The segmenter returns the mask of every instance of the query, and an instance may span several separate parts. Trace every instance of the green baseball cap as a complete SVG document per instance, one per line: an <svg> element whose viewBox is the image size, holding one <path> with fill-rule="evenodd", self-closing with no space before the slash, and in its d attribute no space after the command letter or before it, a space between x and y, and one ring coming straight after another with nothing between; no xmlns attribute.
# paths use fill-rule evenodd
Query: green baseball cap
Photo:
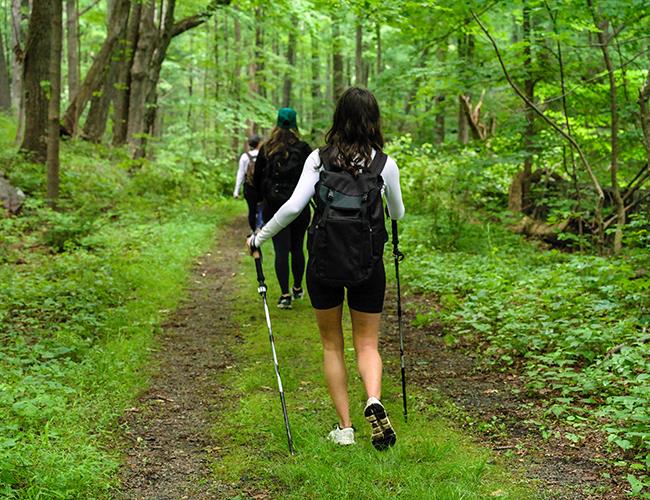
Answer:
<svg viewBox="0 0 650 500"><path fill-rule="evenodd" d="M288 108L281 108L278 112L277 122L277 126L284 129L297 129L297 123L296 119L297 115L295 109L286 107Z"/></svg>

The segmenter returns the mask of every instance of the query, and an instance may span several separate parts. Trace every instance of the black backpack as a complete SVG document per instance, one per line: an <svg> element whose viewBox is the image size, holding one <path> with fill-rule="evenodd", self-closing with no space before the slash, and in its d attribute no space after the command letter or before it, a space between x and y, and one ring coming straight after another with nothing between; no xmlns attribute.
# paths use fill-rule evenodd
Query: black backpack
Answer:
<svg viewBox="0 0 650 500"><path fill-rule="evenodd" d="M283 154L277 154L268 159L267 173L265 182L264 197L272 208L277 209L283 205L290 197L294 190L297 184L303 169L305 158L300 142L293 145Z"/></svg>
<svg viewBox="0 0 650 500"><path fill-rule="evenodd" d="M355 177L346 171L332 168L323 161L319 180L315 187L315 212L308 234L309 265L311 270L318 279L332 286L350 286L360 284L370 277L377 263L382 259L384 246L388 238L384 222L384 213L381 192L384 183L381 174L388 157L383 153L378 151L370 165Z"/></svg>

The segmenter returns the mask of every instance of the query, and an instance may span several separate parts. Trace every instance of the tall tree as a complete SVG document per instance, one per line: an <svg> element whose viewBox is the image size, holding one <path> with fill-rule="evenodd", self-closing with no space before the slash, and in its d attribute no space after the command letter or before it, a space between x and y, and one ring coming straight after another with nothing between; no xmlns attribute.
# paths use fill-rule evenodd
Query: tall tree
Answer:
<svg viewBox="0 0 650 500"><path fill-rule="evenodd" d="M35 161L46 161L47 151L48 102L46 91L42 82L48 82L50 75L50 55L52 4L50 0L33 0L32 9L30 17L24 59L23 88L23 96L25 123L24 131L20 149L31 155Z"/></svg>
<svg viewBox="0 0 650 500"><path fill-rule="evenodd" d="M5 56L4 37L0 31L0 111L10 112L11 108L11 92L9 74Z"/></svg>
<svg viewBox="0 0 650 500"><path fill-rule="evenodd" d="M608 75L609 85L610 125L610 176L613 200L616 212L617 223L614 238L614 252L619 253L622 248L623 229L626 221L626 211L618 180L618 158L619 154L618 137L618 129L619 125L618 118L617 87L615 71L609 50L610 44L616 35L609 32L610 22L597 9L594 5L593 0L587 0L587 4L591 10L594 22L597 29L597 37L605 66Z"/></svg>
<svg viewBox="0 0 650 500"><path fill-rule="evenodd" d="M285 74L283 90L283 106L288 107L292 105L291 101L294 75L296 72L296 47L297 41L296 33L298 21L296 16L292 15L291 29L289 31L287 50L287 61L288 67Z"/></svg>
<svg viewBox="0 0 650 500"><path fill-rule="evenodd" d="M62 0L52 0L51 33L52 37L51 42L49 88L47 158L47 196L50 203L54 207L59 196L59 156L60 132L61 75L62 44L63 36L63 9Z"/></svg>
<svg viewBox="0 0 650 500"><path fill-rule="evenodd" d="M142 2L132 2L131 10L129 17L126 36L121 42L119 48L119 65L117 73L117 79L114 90L113 131L112 145L119 146L126 144L127 136L129 117L129 107L131 88L132 69L134 60L135 48L138 42L139 30L142 8Z"/></svg>
<svg viewBox="0 0 650 500"><path fill-rule="evenodd" d="M336 102L343 92L345 87L344 72L344 60L342 42L341 38L340 17L336 12L332 17L332 54L333 98Z"/></svg>
<svg viewBox="0 0 650 500"><path fill-rule="evenodd" d="M115 0L114 6L110 13L110 20L107 36L85 77L77 93L72 97L64 116L63 125L66 131L72 135L77 134L79 120L84 111L86 106L95 92L99 91L104 82L105 77L109 69L111 56L120 36L123 32L123 27L128 19L131 0Z"/></svg>
<svg viewBox="0 0 650 500"><path fill-rule="evenodd" d="M79 44L79 13L78 0L66 0L66 34L67 56L67 74L68 94L70 100L78 93L80 81Z"/></svg>
<svg viewBox="0 0 650 500"><path fill-rule="evenodd" d="M360 17L358 17L356 21L355 34L355 85L360 86L366 86L368 82L364 82L363 52L363 25Z"/></svg>
<svg viewBox="0 0 650 500"><path fill-rule="evenodd" d="M121 59L124 53L123 44L126 36L129 12L129 6L127 6L120 22L118 40L114 47L110 58L108 70L101 88L91 96L89 113L84 126L83 133L83 137L93 142L100 142L105 132L109 113L110 104L114 101L116 94L116 85L121 65ZM120 14L115 8L116 0L109 0L107 4L108 6L108 24L107 29L110 30L113 21L112 17Z"/></svg>
<svg viewBox="0 0 650 500"><path fill-rule="evenodd" d="M128 138L134 158L142 158L146 152L147 135L152 133L156 115L158 95L157 90L162 65L166 57L169 46L173 39L189 30L201 25L209 19L218 5L228 4L230 0L213 0L205 10L194 15L189 16L179 21L175 20L176 0L161 1L160 5L158 23L155 22L155 3L151 0L144 4L141 18L139 39L136 49L132 71L132 83L130 100Z"/></svg>

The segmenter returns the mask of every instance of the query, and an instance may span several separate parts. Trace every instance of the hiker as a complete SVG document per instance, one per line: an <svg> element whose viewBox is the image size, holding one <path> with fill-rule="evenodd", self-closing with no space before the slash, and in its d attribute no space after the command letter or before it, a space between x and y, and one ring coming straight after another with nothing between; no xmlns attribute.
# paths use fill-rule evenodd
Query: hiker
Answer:
<svg viewBox="0 0 650 500"><path fill-rule="evenodd" d="M386 283L382 252L388 237L384 224L382 193L387 203L389 216L396 220L403 217L404 211L399 180L399 171L396 163L381 151L384 143L380 125L380 113L376 99L370 91L359 88L349 88L338 100L331 127L326 136L326 145L310 155L305 164L298 185L290 198L258 233L248 238L247 243L251 253L293 221L314 197L316 202L316 209L308 234L307 288L315 313L323 348L324 372L329 392L339 418L338 423L327 438L341 446L355 443L349 407L342 326L342 312L345 288L351 318L353 343L356 353L358 369L363 381L368 398L363 414L371 425L373 446L382 451L395 443L395 433L380 399L382 362L378 349L378 337Z"/></svg>
<svg viewBox="0 0 650 500"><path fill-rule="evenodd" d="M261 147L257 158L253 181L254 187L262 204L263 221L269 221L292 194L300 177L305 161L311 152L310 146L300 139L297 123L296 111L291 108L283 108L278 111L277 122L268 139ZM305 235L310 219L310 208L305 204L291 221L275 232L272 239L275 253L275 271L281 290L281 295L276 306L282 309L292 309L292 300L301 299L304 295L302 284L305 268L305 259L303 247ZM289 288L289 266L293 280L291 292Z"/></svg>
<svg viewBox="0 0 650 500"><path fill-rule="evenodd" d="M243 183L243 192L248 208L248 223L252 232L262 225L261 218L258 214L258 205L257 201L258 197L253 185L253 175L255 170L256 160L259 152L258 148L262 138L255 134L248 139L249 150L243 153L240 158L233 195L235 199L239 198L239 192Z"/></svg>

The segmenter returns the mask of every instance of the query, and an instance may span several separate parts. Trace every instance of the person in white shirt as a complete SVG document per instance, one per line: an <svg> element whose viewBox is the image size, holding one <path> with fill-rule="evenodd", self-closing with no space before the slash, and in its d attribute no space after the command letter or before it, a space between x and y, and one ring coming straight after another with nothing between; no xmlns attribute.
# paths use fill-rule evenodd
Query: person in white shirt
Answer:
<svg viewBox="0 0 650 500"><path fill-rule="evenodd" d="M368 398L363 414L372 427L372 444L380 451L394 445L396 437L384 407L380 402L382 362L378 349L378 339L386 282L384 267L381 255L387 237L382 214L378 258L368 279L353 286L334 286L319 277L313 262L319 249L308 247L307 287L316 318L323 347L324 371L328 389L340 421L327 438L340 445L354 444L354 431L350 416L342 323L342 309L346 290L358 367ZM291 197L266 224L260 232L248 238L247 244L253 256L261 245L297 217L316 193L316 185L323 180L323 170L348 173L351 180L365 172L371 175L373 169L379 170L383 186L383 193L391 219L401 219L405 211L402 200L398 168L394 161L381 152L384 143L381 131L379 107L375 98L369 90L351 87L339 98L333 118L333 124L326 137L326 146L320 150L313 151L306 161L299 181ZM358 252L358 248L348 248L340 253L342 260ZM317 212L310 228L310 233L318 227ZM384 163L383 170L374 163Z"/></svg>
<svg viewBox="0 0 650 500"><path fill-rule="evenodd" d="M258 228L257 220L258 209L257 194L253 185L253 178L256 160L259 152L258 148L261 141L261 139L258 135L254 135L248 140L249 150L241 155L238 168L233 196L235 199L239 198L239 193L243 184L243 192L248 208L248 223L252 232Z"/></svg>

